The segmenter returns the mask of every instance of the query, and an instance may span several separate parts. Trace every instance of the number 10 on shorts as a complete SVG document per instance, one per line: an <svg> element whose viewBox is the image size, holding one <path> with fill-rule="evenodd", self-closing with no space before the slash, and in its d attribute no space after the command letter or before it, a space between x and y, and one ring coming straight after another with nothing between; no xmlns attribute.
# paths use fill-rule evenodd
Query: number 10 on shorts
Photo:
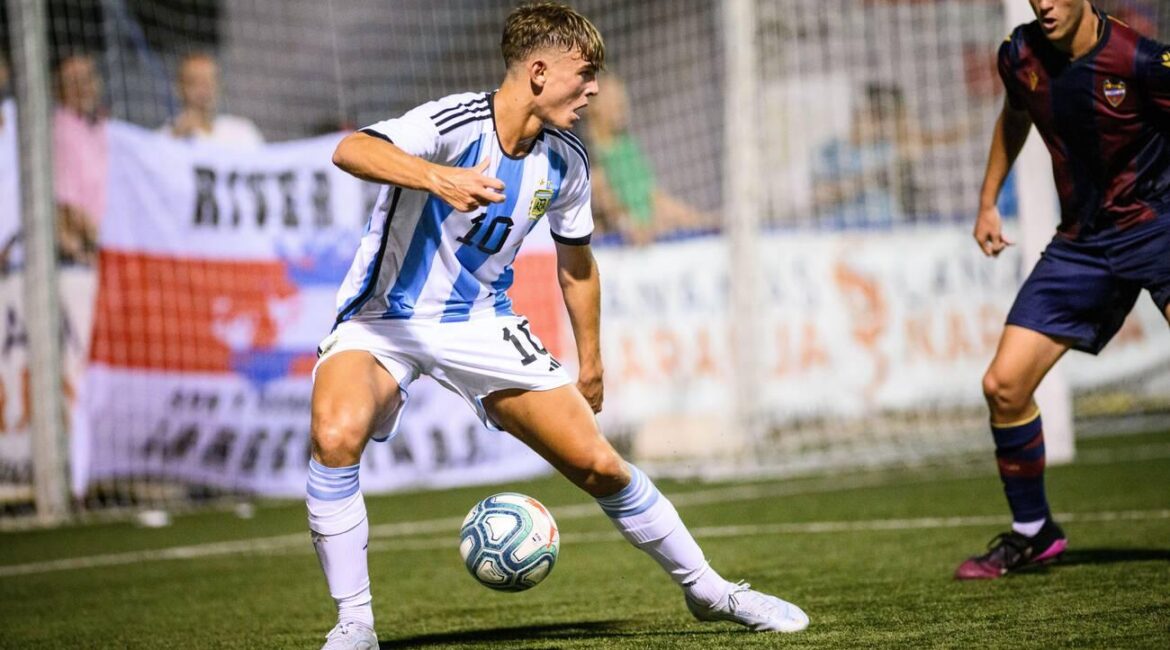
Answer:
<svg viewBox="0 0 1170 650"><path fill-rule="evenodd" d="M505 326L502 330L503 339L513 345L520 356L522 365L527 366L536 361L539 355L548 355L548 352L532 334L529 329L529 321L525 319L515 327L523 336L524 341L512 332L511 328ZM556 360L552 359L553 366L550 370L561 365Z"/></svg>

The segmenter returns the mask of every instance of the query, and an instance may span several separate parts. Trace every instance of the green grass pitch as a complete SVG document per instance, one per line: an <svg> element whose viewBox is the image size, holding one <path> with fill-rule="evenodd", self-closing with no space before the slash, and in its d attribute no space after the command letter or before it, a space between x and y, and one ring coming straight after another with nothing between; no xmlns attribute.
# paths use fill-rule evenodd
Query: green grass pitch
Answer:
<svg viewBox="0 0 1170 650"><path fill-rule="evenodd" d="M1007 522L1006 507L989 457L937 468L824 475L797 479L731 484L661 482L721 574L792 600L809 612L813 625L800 635L754 634L727 624L701 624L690 619L679 591L649 558L626 545L593 503L558 477L518 484L367 498L371 523L370 561L381 648L837 648L882 647L1020 648L1170 648L1170 432L1080 440L1078 462L1048 471L1049 497L1070 538L1070 549L1059 565L991 582L959 583L950 579L957 562L980 549ZM302 503L261 503L250 520L217 511L181 516L167 529L140 529L126 523L0 534L0 648L318 648L333 621L332 604L310 546ZM504 489L532 494L549 506L563 531L560 560L547 581L529 592L495 593L476 584L465 572L457 551L459 522L476 499Z"/></svg>

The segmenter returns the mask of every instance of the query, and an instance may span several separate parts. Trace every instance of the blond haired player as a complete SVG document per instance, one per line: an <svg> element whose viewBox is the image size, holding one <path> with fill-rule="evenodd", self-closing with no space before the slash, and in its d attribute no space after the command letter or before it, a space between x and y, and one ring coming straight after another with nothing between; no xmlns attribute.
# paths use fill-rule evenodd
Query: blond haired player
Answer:
<svg viewBox="0 0 1170 650"><path fill-rule="evenodd" d="M570 131L597 90L597 75L604 62L603 40L589 21L563 4L539 3L520 6L507 19L501 43L507 72L497 92L450 95L345 137L334 154L334 163L357 177L385 184L351 269L339 292L337 326L321 345L312 398L312 444L307 501L314 542L340 617L324 648L377 648L366 555L368 524L358 481L360 455L368 440L389 438L406 403L410 383L422 373L461 395L486 423L504 429L538 452L571 481L592 496L627 540L653 557L683 589L687 606L699 620L731 620L756 630L797 631L807 627L808 617L793 604L723 579L709 564L670 502L638 468L623 461L598 430L594 415L603 405L598 273L589 244L592 226L588 156L579 139ZM580 372L575 384L530 331L527 320L513 312L506 291L512 282L511 264L525 234L539 218L547 218L556 243L558 276L577 346Z"/></svg>

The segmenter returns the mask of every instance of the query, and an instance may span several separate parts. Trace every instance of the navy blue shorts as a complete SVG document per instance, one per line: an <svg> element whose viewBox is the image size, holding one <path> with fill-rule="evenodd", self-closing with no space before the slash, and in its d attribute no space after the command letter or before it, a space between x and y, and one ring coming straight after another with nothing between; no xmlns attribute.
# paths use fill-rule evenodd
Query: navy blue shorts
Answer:
<svg viewBox="0 0 1170 650"><path fill-rule="evenodd" d="M1070 241L1057 236L1048 246L1020 290L1007 318L1007 323L1071 342L1074 349L1096 354L1100 352L1121 327L1143 288L1148 290L1159 310L1164 313L1170 301L1170 218L1159 219L1115 233L1106 240L1087 243Z"/></svg>

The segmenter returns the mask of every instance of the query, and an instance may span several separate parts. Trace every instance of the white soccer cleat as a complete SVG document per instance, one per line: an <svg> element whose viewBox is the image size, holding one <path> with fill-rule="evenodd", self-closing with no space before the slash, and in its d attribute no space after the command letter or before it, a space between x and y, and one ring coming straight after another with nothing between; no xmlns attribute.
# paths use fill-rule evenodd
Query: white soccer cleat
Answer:
<svg viewBox="0 0 1170 650"><path fill-rule="evenodd" d="M686 602L688 609L699 621L728 621L737 623L755 631L797 632L805 629L809 624L809 617L797 606L774 596L751 589L749 584L742 581L732 586L724 603L709 607L695 602L688 596Z"/></svg>
<svg viewBox="0 0 1170 650"><path fill-rule="evenodd" d="M321 650L377 650L379 646L377 637L373 629L357 621L341 621L327 635L325 644Z"/></svg>

